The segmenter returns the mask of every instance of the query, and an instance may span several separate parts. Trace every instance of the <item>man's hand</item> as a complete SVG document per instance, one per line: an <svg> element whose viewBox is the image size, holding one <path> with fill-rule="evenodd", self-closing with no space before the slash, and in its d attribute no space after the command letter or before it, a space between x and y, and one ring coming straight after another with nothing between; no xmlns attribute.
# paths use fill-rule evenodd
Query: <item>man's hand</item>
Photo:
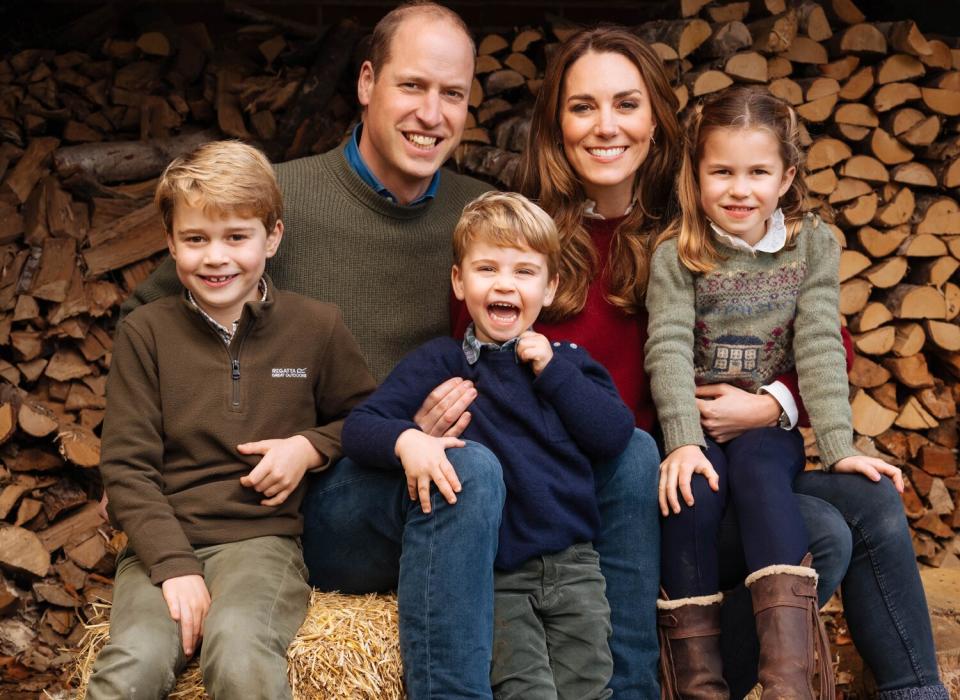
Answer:
<svg viewBox="0 0 960 700"><path fill-rule="evenodd" d="M204 622L211 603L210 596L203 577L199 575L187 575L171 578L163 581L161 588L172 619L180 624L183 649L186 657L191 657L203 633Z"/></svg>
<svg viewBox="0 0 960 700"><path fill-rule="evenodd" d="M728 384L699 385L696 389L697 405L701 418L701 424L706 434L718 443L724 443L734 439L750 429L776 426L782 409L780 405L772 395L766 393L754 394Z"/></svg>
<svg viewBox="0 0 960 700"><path fill-rule="evenodd" d="M900 469L878 458L858 455L844 458L835 463L833 471L839 473L858 473L863 475L874 482L879 482L883 475L888 476L893 482L895 487L900 494L904 492L904 483L902 473Z"/></svg>
<svg viewBox="0 0 960 700"><path fill-rule="evenodd" d="M241 477L240 481L243 486L253 488L267 498L260 501L263 506L276 506L282 504L297 487L308 470L322 465L324 459L304 436L297 435L284 439L273 439L241 444L236 447L241 454L259 454L263 457L248 475Z"/></svg>
<svg viewBox="0 0 960 700"><path fill-rule="evenodd" d="M470 423L471 415L466 409L477 398L477 392L472 382L455 376L438 385L427 397L413 419L423 433L436 437L459 437Z"/></svg>
<svg viewBox="0 0 960 700"><path fill-rule="evenodd" d="M535 376L540 374L553 357L553 351L550 342L544 335L530 331L526 331L519 336L517 347L517 355L521 361L530 364Z"/></svg>
<svg viewBox="0 0 960 700"><path fill-rule="evenodd" d="M401 461L406 477L408 493L412 501L419 498L423 513L431 513L430 492L431 483L435 483L438 489L448 503L453 504L457 502L456 493L460 492L462 487L455 471L445 455L445 449L463 447L466 443L454 437L434 437L415 429L408 429L398 437L395 447L395 454Z"/></svg>
<svg viewBox="0 0 960 700"><path fill-rule="evenodd" d="M678 489L688 507L695 505L691 487L692 474L701 474L706 478L712 490L719 491L719 476L698 445L686 445L674 449L660 465L659 494L660 509L663 516L669 516L671 509L674 514L680 513L680 506L677 496Z"/></svg>

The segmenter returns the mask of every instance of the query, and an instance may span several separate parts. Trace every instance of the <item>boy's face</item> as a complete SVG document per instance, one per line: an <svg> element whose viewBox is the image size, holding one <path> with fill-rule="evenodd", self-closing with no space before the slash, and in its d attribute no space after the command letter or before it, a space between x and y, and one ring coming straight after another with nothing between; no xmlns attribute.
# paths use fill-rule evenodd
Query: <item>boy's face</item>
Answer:
<svg viewBox="0 0 960 700"><path fill-rule="evenodd" d="M477 240L469 246L461 263L453 266L451 276L453 289L457 299L464 301L475 326L476 337L482 342L502 343L518 336L529 328L537 318L542 308L552 303L557 287L558 277L549 275L546 256L529 248L503 247Z"/></svg>
<svg viewBox="0 0 960 700"><path fill-rule="evenodd" d="M256 218L243 218L234 214L205 213L201 207L180 201L174 208L172 232L167 236L168 249L176 264L177 273L181 282L192 294L198 305L218 322L228 327L239 318L244 304L259 299L258 283L263 274L266 259L274 255L282 238L283 226L279 220L271 232L267 232L262 221Z"/></svg>

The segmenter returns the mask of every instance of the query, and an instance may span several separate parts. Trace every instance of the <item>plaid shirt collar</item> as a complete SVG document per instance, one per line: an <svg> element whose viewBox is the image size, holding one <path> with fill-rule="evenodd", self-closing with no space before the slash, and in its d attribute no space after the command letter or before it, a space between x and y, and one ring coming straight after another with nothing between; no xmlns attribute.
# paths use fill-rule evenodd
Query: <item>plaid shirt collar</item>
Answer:
<svg viewBox="0 0 960 700"><path fill-rule="evenodd" d="M187 300L201 315L214 330L225 344L229 345L235 334L239 324L240 318L233 321L230 328L228 328L217 321L200 307L192 294L188 289L186 293ZM258 286L260 293L260 302L265 302L267 299L268 289L265 278L261 277Z"/></svg>
<svg viewBox="0 0 960 700"><path fill-rule="evenodd" d="M462 348L468 363L473 366L480 358L481 350L486 349L500 351L513 351L516 359L516 349L519 337L511 339L502 344L490 342L482 342L476 337L474 324L471 322L466 329L462 344Z"/></svg>

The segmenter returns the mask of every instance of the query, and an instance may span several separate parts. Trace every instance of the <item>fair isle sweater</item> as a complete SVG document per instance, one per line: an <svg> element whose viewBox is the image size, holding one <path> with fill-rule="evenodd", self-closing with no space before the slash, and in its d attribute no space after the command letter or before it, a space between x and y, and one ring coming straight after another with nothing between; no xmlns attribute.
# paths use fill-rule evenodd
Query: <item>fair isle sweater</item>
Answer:
<svg viewBox="0 0 960 700"><path fill-rule="evenodd" d="M625 450L633 431L633 415L621 400L608 373L576 344L553 343L554 356L536 378L528 364L518 362L513 347L502 350L483 348L476 363L469 364L461 342L448 337L435 339L406 356L371 397L349 415L343 429L344 454L360 463L398 470L401 466L394 452L397 439L407 429L418 429L412 418L432 388L454 376L473 380L479 395L470 408L472 419L461 437L478 442L491 450L502 464L507 495L500 528L495 568L512 571L534 556L560 551L574 544L593 540L600 523L591 462L614 458Z"/></svg>
<svg viewBox="0 0 960 700"><path fill-rule="evenodd" d="M647 297L649 320L645 362L667 452L687 444L706 445L694 396L696 384L728 383L752 391L796 367L801 396L807 409L823 462L829 466L854 453L844 351L839 323L839 245L828 227L808 214L793 245L775 253L752 253L720 245L725 258L709 273L693 274L678 259L676 238L663 242L653 254Z"/></svg>
<svg viewBox="0 0 960 700"><path fill-rule="evenodd" d="M441 172L436 198L413 206L400 206L374 192L348 164L340 147L327 153L278 164L275 169L284 200L284 237L277 255L268 262L267 269L277 287L338 305L376 380L381 381L401 357L432 338L449 333L448 299L450 286L451 234L464 206L491 186L446 169ZM139 305L181 290L172 260L168 259L136 291L124 305L125 312Z"/></svg>

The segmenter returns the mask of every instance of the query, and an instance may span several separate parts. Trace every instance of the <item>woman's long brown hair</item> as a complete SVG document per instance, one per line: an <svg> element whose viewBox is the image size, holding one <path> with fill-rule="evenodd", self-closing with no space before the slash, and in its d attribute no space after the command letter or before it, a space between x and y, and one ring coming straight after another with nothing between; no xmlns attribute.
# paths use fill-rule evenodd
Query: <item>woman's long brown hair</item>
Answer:
<svg viewBox="0 0 960 700"><path fill-rule="evenodd" d="M625 28L601 27L583 31L571 37L557 49L549 64L534 108L529 139L518 169L516 187L521 193L536 201L555 219L561 239L560 283L554 304L544 310L543 320L557 321L579 313L585 305L588 289L599 268L598 254L582 222L587 197L582 184L565 156L560 121L565 78L570 66L587 53L615 53L623 56L636 66L646 86L656 127L656 143L651 143L648 155L636 173L634 187L636 204L614 233L606 273L609 283L608 301L633 315L642 309L648 274L650 243L662 221L668 220L673 210L671 193L680 146L681 133L676 115L678 103L660 59L650 47Z"/></svg>

